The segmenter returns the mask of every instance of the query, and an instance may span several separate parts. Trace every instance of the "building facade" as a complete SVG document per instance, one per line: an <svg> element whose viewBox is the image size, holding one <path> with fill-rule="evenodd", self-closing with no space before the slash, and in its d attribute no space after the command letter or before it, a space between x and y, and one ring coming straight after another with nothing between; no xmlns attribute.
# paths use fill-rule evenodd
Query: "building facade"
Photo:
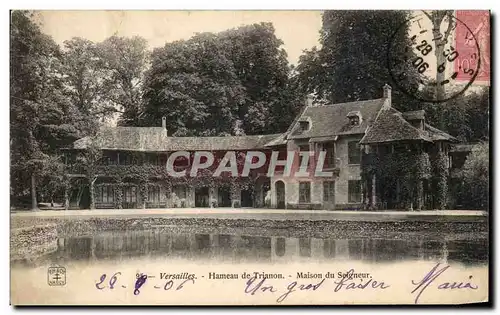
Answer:
<svg viewBox="0 0 500 315"><path fill-rule="evenodd" d="M443 206L442 201L430 196L436 188L442 189L449 177L450 149L456 139L426 123L424 111L402 113L393 108L390 85L383 88L383 98L338 104L320 105L309 100L285 133L280 134L219 137L170 137L164 120L161 127L119 127L102 129L96 136L77 140L67 152L68 178L66 197L66 208L163 208L186 207L254 207L261 208L347 210L366 209L435 209ZM238 172L242 171L246 155L251 151L263 152L267 161L244 177L225 174L215 177L214 173L230 151L235 153ZM173 170L189 173L197 154L201 152L211 152L215 158L213 165L192 176L173 177L166 172L166 162L180 151L189 153L174 159ZM288 174L284 166L277 166L274 172L268 173L273 154L281 161L294 157ZM308 176L297 176L303 156L300 152L308 152L311 158L307 167L310 172ZM399 155L414 158L406 165L382 162L400 160ZM313 171L319 168L331 175L315 176ZM443 155L444 172L436 172L431 169L440 166Z"/></svg>

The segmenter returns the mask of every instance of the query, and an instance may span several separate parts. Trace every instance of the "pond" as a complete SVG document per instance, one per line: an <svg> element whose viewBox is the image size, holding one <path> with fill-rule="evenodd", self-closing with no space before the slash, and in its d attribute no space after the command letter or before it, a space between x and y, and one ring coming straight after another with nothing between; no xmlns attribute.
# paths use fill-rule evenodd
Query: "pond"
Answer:
<svg viewBox="0 0 500 315"><path fill-rule="evenodd" d="M246 293L243 272L264 274L268 277L278 277L272 280L275 286L286 287L290 281L302 281L299 275L333 275L345 273L352 269L374 277L380 282L391 283L391 294L371 296L372 302L381 303L394 303L394 295L406 290L408 294L401 301L405 303L414 303L415 296L411 294L411 283L415 278L415 272L421 275L437 264L453 266L447 274L454 279L474 275L475 284L480 285L482 290L468 293L467 299L482 300L487 293L488 281L488 242L486 233L444 234L436 238L436 233L419 233L393 234L376 238L358 237L346 238L289 236L270 231L245 233L249 229L241 228L231 229L232 233L214 228L209 229L192 226L188 228L153 228L142 230L114 231L99 231L77 236L66 235L52 242L52 251L31 261L11 261L11 295L14 303L31 304L235 304L243 303L258 304L276 304L276 296L266 295L259 297ZM195 277L187 284L194 286L185 292L164 292L170 283L164 277L169 274L179 277ZM47 270L55 266L66 268L65 285L60 287L47 285ZM446 298L429 294L420 300L425 303L453 303L465 297L453 292ZM141 289L140 296L136 296L132 288L137 285L137 275L147 274L147 281ZM354 302L365 303L370 295L347 295L341 297ZM327 295L318 294L310 303L330 304L333 300ZM215 275L231 273L236 280L214 280ZM303 303L298 294L286 300L286 303ZM332 285L335 278L323 286Z"/></svg>
<svg viewBox="0 0 500 315"><path fill-rule="evenodd" d="M443 235L439 238L422 233L409 238L355 238L349 239L245 235L243 228L238 234L201 233L181 231L169 232L158 229L149 230L111 231L103 231L93 235L69 237L60 237L52 252L33 262L37 264L50 263L66 263L74 261L97 261L101 260L122 261L127 259L144 257L159 258L165 261L182 259L194 261L204 261L242 263L256 262L263 263L281 263L292 259L305 262L312 261L321 262L342 260L372 262L385 262L411 260L444 261L473 265L488 263L488 242L486 238L458 238L453 235Z"/></svg>

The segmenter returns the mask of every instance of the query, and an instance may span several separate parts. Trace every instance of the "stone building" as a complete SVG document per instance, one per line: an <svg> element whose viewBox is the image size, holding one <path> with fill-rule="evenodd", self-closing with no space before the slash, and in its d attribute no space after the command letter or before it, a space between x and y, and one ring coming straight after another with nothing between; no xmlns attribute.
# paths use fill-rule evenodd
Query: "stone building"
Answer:
<svg viewBox="0 0 500 315"><path fill-rule="evenodd" d="M78 139L67 153L69 180L66 198L67 208L160 208L183 207L264 207L294 209L319 209L408 208L408 203L403 205L397 201L410 201L410 208L436 208L436 201L428 196L435 186L444 184L431 176L432 172L410 173L392 168L393 182L389 182L384 174L377 174L373 160L380 160L396 152L415 152L415 158L428 160L443 153L447 157L444 162L446 170L451 166L448 157L450 146L456 139L426 123L424 111L402 113L396 110L391 103L391 88L387 84L383 89L383 98L337 104L320 105L308 100L287 131L281 134L219 137L169 137L165 120L162 127L118 127L102 129L95 137ZM248 177L242 178L228 175L217 178L210 176L228 151L235 151L240 163L249 151L263 152L267 158L266 163L259 168L251 170ZM188 151L189 155L175 159L173 166L176 171L190 170L195 152L211 152L215 157L214 167L204 170L206 174L182 178L173 178L165 173L165 164L171 155L179 151ZM289 175L281 165L268 177L269 159L275 151L279 160L286 160L291 154L295 156ZM92 148L100 152L98 165L88 166L76 162ZM301 159L300 152L309 152L312 157L308 164L309 176L296 176ZM332 173L327 177L313 176L322 152L325 156L321 170ZM425 168L430 162L423 161L420 165ZM241 162L237 170L241 173ZM403 183L399 178L407 178Z"/></svg>

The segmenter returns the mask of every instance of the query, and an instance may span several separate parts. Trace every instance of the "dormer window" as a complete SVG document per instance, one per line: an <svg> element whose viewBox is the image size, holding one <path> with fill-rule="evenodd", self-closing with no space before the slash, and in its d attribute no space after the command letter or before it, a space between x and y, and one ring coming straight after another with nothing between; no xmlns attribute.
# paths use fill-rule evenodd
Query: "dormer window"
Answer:
<svg viewBox="0 0 500 315"><path fill-rule="evenodd" d="M352 111L348 113L347 116L349 120L350 125L355 126L360 125L362 120L361 115L362 114L358 111Z"/></svg>
<svg viewBox="0 0 500 315"><path fill-rule="evenodd" d="M414 127L418 129L425 130L425 111L423 110L417 110L415 111L403 112L403 117Z"/></svg>
<svg viewBox="0 0 500 315"><path fill-rule="evenodd" d="M299 125L301 130L304 131L310 130L309 129L309 125L310 127L309 121L305 120L307 121L299 121Z"/></svg>

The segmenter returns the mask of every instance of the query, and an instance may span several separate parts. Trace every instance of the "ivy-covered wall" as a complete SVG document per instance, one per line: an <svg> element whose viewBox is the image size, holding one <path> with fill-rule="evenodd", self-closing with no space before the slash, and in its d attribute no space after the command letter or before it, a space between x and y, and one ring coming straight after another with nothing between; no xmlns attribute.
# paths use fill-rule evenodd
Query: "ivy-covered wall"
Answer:
<svg viewBox="0 0 500 315"><path fill-rule="evenodd" d="M364 185L364 196L365 208L372 208L373 178L375 175L376 195L376 208L401 209L407 209L420 210L426 208L424 197L424 182L430 180L432 176L430 158L424 147L417 143L404 146L398 146L399 150L381 150L377 151L375 147L371 147L371 153L362 153L361 174Z"/></svg>
<svg viewBox="0 0 500 315"><path fill-rule="evenodd" d="M233 207L239 207L240 195L241 190L253 190L255 185L255 177L245 177L219 176L213 177L213 170L200 170L197 176L189 177L189 171L187 176L177 177L173 177L168 174L166 168L162 166L148 165L100 165L95 167L92 177L94 181L97 174L99 184L113 185L114 189L114 208L121 209L124 204L124 188L127 186L136 186L138 192L136 205L133 207L144 208L148 207L148 195L149 187L156 186L161 186L161 193L165 195L165 207L172 207L178 206L171 200L172 194L172 187L178 185L185 185L192 190L201 187L208 187L211 192L218 187L229 187ZM85 185L90 184L90 178L81 178L77 181L73 181L73 185ZM194 206L194 200L186 200L182 206ZM218 199L212 194L211 199ZM95 188L96 184L91 186Z"/></svg>

